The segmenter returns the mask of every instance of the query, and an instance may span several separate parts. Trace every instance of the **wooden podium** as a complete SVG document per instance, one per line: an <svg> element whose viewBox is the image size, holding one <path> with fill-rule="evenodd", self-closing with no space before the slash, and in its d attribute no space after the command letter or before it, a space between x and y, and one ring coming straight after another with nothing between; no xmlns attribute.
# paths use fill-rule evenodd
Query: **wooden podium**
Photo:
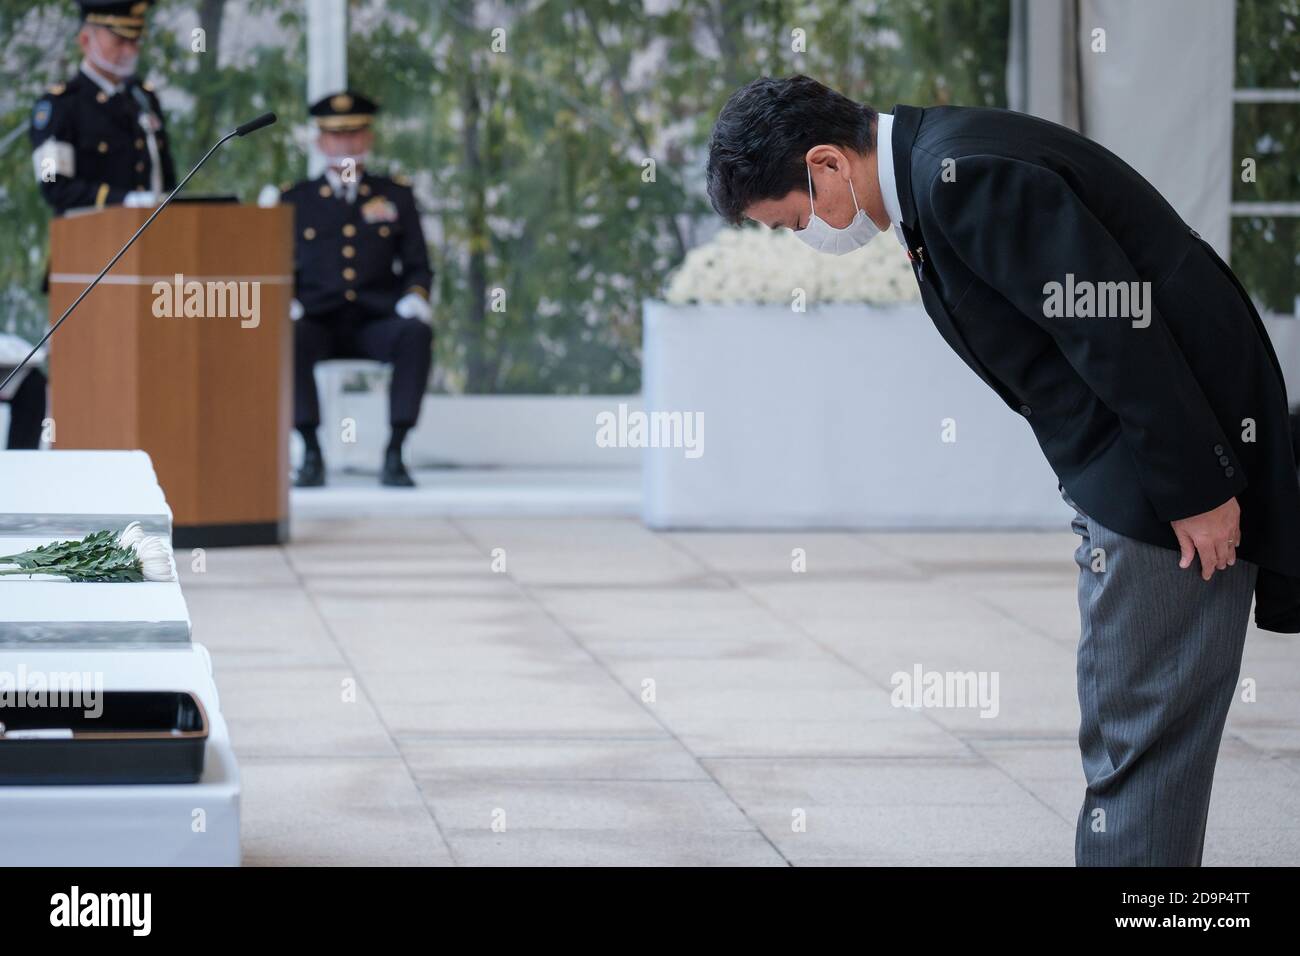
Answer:
<svg viewBox="0 0 1300 956"><path fill-rule="evenodd" d="M159 482L173 511L173 545L180 547L278 543L286 539L288 528L288 435L291 419L292 330L288 314L293 288L291 208L260 208L233 204L177 202L167 208L82 303L49 343L53 445L59 449L143 449L151 455ZM51 225L50 310L53 322L153 210L116 207L54 220Z"/></svg>

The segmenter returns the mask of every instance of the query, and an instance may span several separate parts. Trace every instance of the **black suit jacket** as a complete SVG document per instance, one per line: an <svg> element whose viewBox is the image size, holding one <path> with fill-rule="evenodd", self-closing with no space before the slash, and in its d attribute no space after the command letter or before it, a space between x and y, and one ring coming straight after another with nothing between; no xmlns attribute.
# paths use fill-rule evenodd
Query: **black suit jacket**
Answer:
<svg viewBox="0 0 1300 956"><path fill-rule="evenodd" d="M321 315L352 306L375 319L391 316L398 300L411 291L428 299L432 273L414 194L409 184L363 171L353 203L335 195L326 177L301 182L282 192L282 201L295 207L295 294L308 316Z"/></svg>
<svg viewBox="0 0 1300 956"><path fill-rule="evenodd" d="M140 123L142 98L157 123L155 138L158 148L163 190L168 192L177 185L174 165L158 99L151 86L131 76L121 92L108 96L80 70L66 83L56 84L34 105L28 133L35 151L51 140L70 146L75 164L71 175L57 175L47 183L38 169L34 169L42 195L60 216L70 208L120 204L129 191L150 189L152 161Z"/></svg>
<svg viewBox="0 0 1300 956"><path fill-rule="evenodd" d="M1257 564L1256 624L1263 629L1300 633L1300 494L1282 372L1262 321L1238 280L1215 252L1137 172L1105 148L1058 124L1005 110L947 107L920 109L896 106L891 143L903 225L925 307L943 337L1013 410L1024 416L1066 492L1094 519L1117 533L1176 551L1178 546L1170 521L1206 512L1236 495L1241 507L1240 558ZM1068 291L1091 282L1109 304L1110 317L1056 314L1046 305L1051 282ZM1114 314L1121 283L1150 283L1147 315Z"/></svg>

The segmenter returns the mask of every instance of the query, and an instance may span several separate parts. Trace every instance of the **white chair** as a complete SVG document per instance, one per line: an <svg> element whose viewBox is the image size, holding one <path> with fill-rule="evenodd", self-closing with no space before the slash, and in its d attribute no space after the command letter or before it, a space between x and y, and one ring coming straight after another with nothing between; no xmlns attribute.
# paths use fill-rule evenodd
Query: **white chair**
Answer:
<svg viewBox="0 0 1300 956"><path fill-rule="evenodd" d="M326 467L331 470L354 469L372 471L378 468L387 430L386 394L391 380L391 367L374 359L329 359L317 363L314 370L317 384L321 417L320 439ZM386 397L380 409L381 420L373 421L376 410L372 396L376 391ZM344 422L349 419L355 424L351 430L355 440L344 441ZM348 390L349 383L363 376L368 387Z"/></svg>

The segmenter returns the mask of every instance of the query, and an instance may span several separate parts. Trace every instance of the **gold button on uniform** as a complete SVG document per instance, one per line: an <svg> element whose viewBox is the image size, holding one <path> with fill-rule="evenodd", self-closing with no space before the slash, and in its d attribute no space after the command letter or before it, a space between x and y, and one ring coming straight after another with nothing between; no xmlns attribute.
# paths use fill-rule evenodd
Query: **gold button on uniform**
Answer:
<svg viewBox="0 0 1300 956"><path fill-rule="evenodd" d="M329 185L322 184L319 188L319 194L323 197L327 197L331 195L331 191Z"/></svg>
<svg viewBox="0 0 1300 956"><path fill-rule="evenodd" d="M342 272L343 278L348 281L353 281L356 277L356 270L350 267L346 267Z"/></svg>
<svg viewBox="0 0 1300 956"><path fill-rule="evenodd" d="M355 256L355 248L349 244L342 247L342 254L344 258L350 259Z"/></svg>
<svg viewBox="0 0 1300 956"><path fill-rule="evenodd" d="M364 196L368 196L370 194L371 190L368 184L360 184L359 191L360 195Z"/></svg>
<svg viewBox="0 0 1300 956"><path fill-rule="evenodd" d="M348 301L355 301L357 296L355 290L350 289L345 291L345 299Z"/></svg>
<svg viewBox="0 0 1300 956"><path fill-rule="evenodd" d="M99 153L103 154L107 153L108 149L108 143L101 141L98 145L97 149Z"/></svg>
<svg viewBox="0 0 1300 956"><path fill-rule="evenodd" d="M134 141L134 145L137 150L144 148L144 143L143 139L138 138Z"/></svg>
<svg viewBox="0 0 1300 956"><path fill-rule="evenodd" d="M379 227L378 233L380 237L387 237L391 232L390 228L386 225Z"/></svg>
<svg viewBox="0 0 1300 956"><path fill-rule="evenodd" d="M137 172L141 172L145 170L145 165L143 161L135 163L135 168Z"/></svg>
<svg viewBox="0 0 1300 956"><path fill-rule="evenodd" d="M351 237L355 236L357 231L355 226L351 224L347 224L343 226L342 232L345 237Z"/></svg>
<svg viewBox="0 0 1300 956"><path fill-rule="evenodd" d="M315 238L316 234L316 230L312 227L308 227L303 230L303 235L304 239L310 240Z"/></svg>
<svg viewBox="0 0 1300 956"><path fill-rule="evenodd" d="M96 101L102 104L108 102L109 96L105 92L101 91L96 95Z"/></svg>

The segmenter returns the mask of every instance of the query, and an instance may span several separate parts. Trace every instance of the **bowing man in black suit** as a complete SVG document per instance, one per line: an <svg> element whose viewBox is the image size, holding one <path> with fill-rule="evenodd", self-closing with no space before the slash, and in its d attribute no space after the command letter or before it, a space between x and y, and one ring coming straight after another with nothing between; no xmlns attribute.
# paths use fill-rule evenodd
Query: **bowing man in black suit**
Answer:
<svg viewBox="0 0 1300 956"><path fill-rule="evenodd" d="M414 484L401 458L405 436L416 425L432 362L432 312L428 301L432 274L413 190L409 183L373 174L367 167L376 103L350 90L322 98L309 109L319 129L318 144L329 164L323 176L288 187L279 198L295 207L295 299L291 307L295 325L295 424L307 447L295 484L300 487L324 485L325 469L317 435L320 420L313 366L319 360L349 357L371 358L393 365L390 393L390 436L379 480L385 485L408 488Z"/></svg>
<svg viewBox="0 0 1300 956"><path fill-rule="evenodd" d="M732 95L715 122L707 167L710 201L725 220L787 227L818 249L835 254L859 247L882 231L892 231L911 261L926 310L944 339L1032 430L1075 513L1082 632L1077 671L1082 722L1079 737L1087 788L1075 831L1078 865L1199 865L1219 740L1237 679L1253 595L1260 629L1300 633L1300 493L1282 372L1262 321L1238 280L1215 252L1136 171L1106 149L1065 127L1015 112L979 108L899 106L883 115L806 77L755 80Z"/></svg>

